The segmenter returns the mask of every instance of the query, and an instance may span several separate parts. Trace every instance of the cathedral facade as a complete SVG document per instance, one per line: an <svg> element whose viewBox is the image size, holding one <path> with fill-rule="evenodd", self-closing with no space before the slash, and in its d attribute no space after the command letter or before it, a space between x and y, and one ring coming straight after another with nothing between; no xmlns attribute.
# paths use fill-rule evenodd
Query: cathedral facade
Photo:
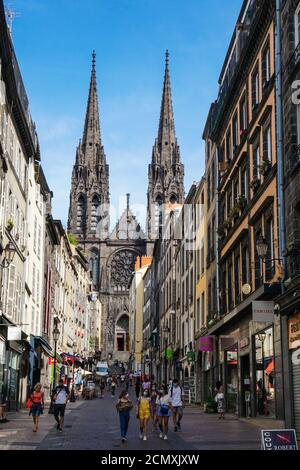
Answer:
<svg viewBox="0 0 300 470"><path fill-rule="evenodd" d="M158 135L153 148L152 157L148 175L148 208L145 234L130 207L130 199L128 193L126 208L111 232L109 224L110 205L109 190L109 168L101 139L99 110L96 78L95 53L93 52L92 68L89 92L83 136L78 145L72 174L68 223L68 231L75 235L81 249L87 254L94 291L98 292L102 307L102 324L101 339L103 358L108 357L124 362L129 359L129 333L129 283L135 264L136 258L151 253L153 244L158 235L161 210L164 203L182 203L184 198L183 179L183 166L180 161L180 156L175 134L167 52L162 102Z"/></svg>

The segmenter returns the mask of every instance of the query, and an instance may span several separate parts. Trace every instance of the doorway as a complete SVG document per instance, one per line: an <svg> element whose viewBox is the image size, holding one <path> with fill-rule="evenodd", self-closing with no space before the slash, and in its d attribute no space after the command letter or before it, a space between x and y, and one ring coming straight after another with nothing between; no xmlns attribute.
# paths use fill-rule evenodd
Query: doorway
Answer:
<svg viewBox="0 0 300 470"><path fill-rule="evenodd" d="M251 399L250 401L251 393L250 370L250 358L249 354L240 357L241 377L241 416L246 417L251 417Z"/></svg>

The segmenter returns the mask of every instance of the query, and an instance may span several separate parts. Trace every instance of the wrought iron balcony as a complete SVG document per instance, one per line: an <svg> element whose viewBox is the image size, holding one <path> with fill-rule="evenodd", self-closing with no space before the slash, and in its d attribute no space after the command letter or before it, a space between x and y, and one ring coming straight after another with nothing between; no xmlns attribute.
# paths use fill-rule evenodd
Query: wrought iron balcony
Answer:
<svg viewBox="0 0 300 470"><path fill-rule="evenodd" d="M293 70L300 61L300 41L296 48L292 54L292 55L288 63L288 69L289 73L292 73Z"/></svg>

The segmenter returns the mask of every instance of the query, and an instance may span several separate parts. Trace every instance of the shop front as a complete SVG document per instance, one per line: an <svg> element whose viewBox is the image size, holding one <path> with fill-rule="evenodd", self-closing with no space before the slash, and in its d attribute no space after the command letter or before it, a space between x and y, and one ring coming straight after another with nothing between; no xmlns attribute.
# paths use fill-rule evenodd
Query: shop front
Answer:
<svg viewBox="0 0 300 470"><path fill-rule="evenodd" d="M238 359L238 343L236 343L224 351L224 381L226 385L225 393L226 403L226 409L228 413L238 414L238 396L239 382Z"/></svg>
<svg viewBox="0 0 300 470"><path fill-rule="evenodd" d="M5 374L6 354L6 349L5 340L4 338L0 336L0 405L5 403L4 402L4 384Z"/></svg>
<svg viewBox="0 0 300 470"><path fill-rule="evenodd" d="M293 407L293 426L295 429L299 440L300 436L300 312L297 312L289 318L288 323L289 354L290 365L292 381L292 393L293 401L292 399Z"/></svg>

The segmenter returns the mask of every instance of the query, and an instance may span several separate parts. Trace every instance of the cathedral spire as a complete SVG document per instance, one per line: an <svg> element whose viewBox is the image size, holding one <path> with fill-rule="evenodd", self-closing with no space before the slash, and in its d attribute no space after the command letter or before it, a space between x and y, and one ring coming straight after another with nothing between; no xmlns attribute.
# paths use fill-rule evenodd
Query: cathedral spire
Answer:
<svg viewBox="0 0 300 470"><path fill-rule="evenodd" d="M169 71L169 53L166 49L165 70L161 108L159 126L158 134L158 138L157 142L162 150L163 146L175 144L176 140L175 131L173 109L172 105L171 88L170 78Z"/></svg>
<svg viewBox="0 0 300 470"><path fill-rule="evenodd" d="M92 57L92 68L90 84L86 115L85 121L84 132L82 141L82 145L86 148L88 146L97 146L101 144L100 129L100 124L98 102L97 90L96 75L96 54L93 50Z"/></svg>

